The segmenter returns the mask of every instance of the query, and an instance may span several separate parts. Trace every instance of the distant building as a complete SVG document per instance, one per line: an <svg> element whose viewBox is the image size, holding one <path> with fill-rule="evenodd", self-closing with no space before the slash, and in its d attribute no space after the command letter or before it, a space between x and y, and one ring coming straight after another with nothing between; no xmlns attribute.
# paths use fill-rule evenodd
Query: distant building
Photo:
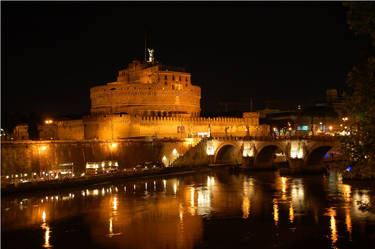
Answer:
<svg viewBox="0 0 375 249"><path fill-rule="evenodd" d="M20 124L16 126L15 126L12 133L12 137L15 139L20 140L28 140L29 138L29 134L28 130L29 126L26 124Z"/></svg>
<svg viewBox="0 0 375 249"><path fill-rule="evenodd" d="M314 135L341 132L344 127L342 123L343 111L343 103L340 97L339 97L336 89L328 89L326 92L326 99L325 101L306 108L301 108L299 104L295 110L283 110L267 108L260 110L261 123L268 124L272 129L270 131L279 135L295 135L299 134Z"/></svg>

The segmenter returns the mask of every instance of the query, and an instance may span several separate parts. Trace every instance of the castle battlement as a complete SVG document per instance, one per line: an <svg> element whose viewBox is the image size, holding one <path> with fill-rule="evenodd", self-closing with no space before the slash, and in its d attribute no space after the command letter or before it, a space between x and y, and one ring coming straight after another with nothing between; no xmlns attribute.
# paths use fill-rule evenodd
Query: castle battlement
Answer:
<svg viewBox="0 0 375 249"><path fill-rule="evenodd" d="M259 126L259 113L251 112L244 113L242 118L228 117L200 117L200 105L201 91L200 87L191 84L191 75L182 68L166 66L159 63L154 63L152 59L148 62L132 61L126 69L119 70L117 81L90 88L91 113L79 120L64 120L39 126L40 139L79 140L91 139L98 140L122 139L136 137L183 138L200 136L209 134L216 137L230 136L263 135L268 133L270 127L264 126ZM26 138L27 128L19 126L14 132L20 138Z"/></svg>
<svg viewBox="0 0 375 249"><path fill-rule="evenodd" d="M131 115L146 116L169 116L188 117L199 116L201 110L200 107L201 91L200 87L191 84L191 74L182 69L175 67L169 67L164 65L138 61L134 61L129 64L128 68L120 70L116 82L107 83L106 85L96 86L90 89L91 109L92 114L100 113L105 114L109 114L125 112Z"/></svg>

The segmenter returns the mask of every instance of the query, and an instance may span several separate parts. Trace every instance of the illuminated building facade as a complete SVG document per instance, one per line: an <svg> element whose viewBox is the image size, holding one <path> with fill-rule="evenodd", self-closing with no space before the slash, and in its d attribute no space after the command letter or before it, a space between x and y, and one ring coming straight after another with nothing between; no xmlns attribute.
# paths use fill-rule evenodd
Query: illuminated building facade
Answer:
<svg viewBox="0 0 375 249"><path fill-rule="evenodd" d="M147 62L142 62L134 60L127 68L119 71L117 81L109 83L105 85L97 86L90 89L91 109L91 114L105 114L124 113L141 116L196 117L200 115L200 105L201 91L200 87L191 84L191 74L185 72L184 68L173 67Z"/></svg>
<svg viewBox="0 0 375 249"><path fill-rule="evenodd" d="M191 75L182 68L167 66L154 62L153 58L143 62L135 60L129 64L128 68L119 71L117 81L90 88L90 97L91 101L90 114L78 120L69 120L57 121L49 120L38 128L40 139L71 140L104 140L143 137L170 138L183 138L205 136L225 136L268 135L269 128L259 125L259 114L254 112L244 113L242 118L222 117L206 118L200 117L200 107L201 91L200 87L191 84Z"/></svg>

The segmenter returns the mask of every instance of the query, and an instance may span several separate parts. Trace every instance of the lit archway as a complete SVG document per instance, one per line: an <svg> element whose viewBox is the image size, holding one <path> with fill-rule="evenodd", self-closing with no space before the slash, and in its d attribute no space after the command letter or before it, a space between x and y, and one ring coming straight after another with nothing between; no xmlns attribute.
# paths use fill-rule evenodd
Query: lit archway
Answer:
<svg viewBox="0 0 375 249"><path fill-rule="evenodd" d="M215 164L225 164L236 165L241 163L241 159L240 149L235 146L236 145L229 144L225 144L218 149L214 160Z"/></svg>
<svg viewBox="0 0 375 249"><path fill-rule="evenodd" d="M267 145L260 149L260 150L256 155L255 159L254 164L256 167L269 168L277 167L275 160L276 159L278 154L283 155L284 155L284 153L278 146L274 145Z"/></svg>

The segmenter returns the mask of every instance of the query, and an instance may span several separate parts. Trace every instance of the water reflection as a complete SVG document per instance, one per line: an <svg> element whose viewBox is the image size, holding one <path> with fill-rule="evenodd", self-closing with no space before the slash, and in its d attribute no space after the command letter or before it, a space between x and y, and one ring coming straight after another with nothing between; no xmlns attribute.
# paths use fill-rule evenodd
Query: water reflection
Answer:
<svg viewBox="0 0 375 249"><path fill-rule="evenodd" d="M298 245L299 236L295 233L314 227L320 237L328 239L331 247L339 248L340 243L358 242L359 238L367 243L374 242L371 237L361 234L367 230L362 227L375 225L375 219L370 207L374 202L374 194L371 189L355 188L347 184L343 184L339 175L333 174L325 178L321 176L305 177L281 177L278 173L232 174L225 172L215 173L175 178L128 182L119 185L95 186L67 193L55 193L41 196L17 197L2 200L2 233L11 234L23 229L33 233L43 247L62 247L56 238L67 238L68 234L58 232L68 230L70 226L78 229L80 236L90 238L95 247L126 248L197 248L202 243L214 243L222 237L233 241L235 248L237 242L252 233L252 243L258 247L277 247L268 238L277 234L279 240ZM234 231L222 236L213 236L211 240L210 234L219 234L223 229ZM28 247L25 241L11 241L20 248ZM34 225L43 229L43 238L33 230ZM318 243L316 247L327 247L327 240L313 242ZM218 220L225 225L221 228L209 224ZM83 217L78 222L73 217ZM67 229L55 229L67 225ZM232 223L225 223L228 218ZM248 224L242 227L238 224ZM315 224L308 222L315 220ZM85 230L83 226L90 228Z"/></svg>
<svg viewBox="0 0 375 249"><path fill-rule="evenodd" d="M347 204L345 207L345 220L346 228L349 234L349 239L351 242L352 228L352 224L351 217L350 208Z"/></svg>
<svg viewBox="0 0 375 249"><path fill-rule="evenodd" d="M294 211L293 204L290 200L289 202L289 219L290 223L293 223L294 221Z"/></svg>
<svg viewBox="0 0 375 249"><path fill-rule="evenodd" d="M43 210L42 215L42 222L43 220L41 227L45 232L44 233L44 242L43 247L46 248L50 248L53 246L50 243L50 236L51 238L50 232L51 234L50 228L46 222L46 214L45 210Z"/></svg>
<svg viewBox="0 0 375 249"><path fill-rule="evenodd" d="M242 210L243 214L242 217L243 219L247 219L249 217L250 211L250 201L248 197L246 196L243 197Z"/></svg>
<svg viewBox="0 0 375 249"><path fill-rule="evenodd" d="M242 213L243 213L242 217L243 219L247 219L248 218L250 214L251 202L251 197L253 196L254 192L254 188L253 179L251 178L244 178L243 181L243 190L242 209Z"/></svg>
<svg viewBox="0 0 375 249"><path fill-rule="evenodd" d="M328 214L330 217L330 227L331 235L330 237L333 245L337 242L338 238L336 223L336 210L332 207L331 206L328 210Z"/></svg>

